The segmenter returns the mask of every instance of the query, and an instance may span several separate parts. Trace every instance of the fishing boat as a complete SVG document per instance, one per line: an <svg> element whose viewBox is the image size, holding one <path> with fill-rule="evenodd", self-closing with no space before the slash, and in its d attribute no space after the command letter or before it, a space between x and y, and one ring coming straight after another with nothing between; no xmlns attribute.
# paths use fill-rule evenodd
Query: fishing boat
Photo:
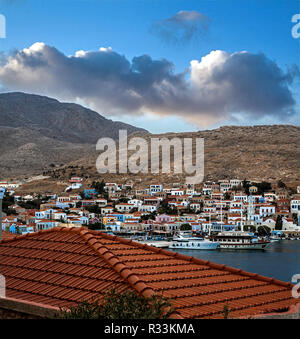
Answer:
<svg viewBox="0 0 300 339"><path fill-rule="evenodd" d="M211 238L211 240L220 244L219 247L220 249L235 250L262 250L266 249L269 245L271 241L264 240L260 240L251 233L240 231L229 231L225 232L221 232Z"/></svg>
<svg viewBox="0 0 300 339"><path fill-rule="evenodd" d="M173 240L170 244L169 248L174 249L181 249L202 250L215 250L219 247L219 243L215 241L213 241L209 239L205 239L201 237L193 237L190 231L182 231L174 235Z"/></svg>

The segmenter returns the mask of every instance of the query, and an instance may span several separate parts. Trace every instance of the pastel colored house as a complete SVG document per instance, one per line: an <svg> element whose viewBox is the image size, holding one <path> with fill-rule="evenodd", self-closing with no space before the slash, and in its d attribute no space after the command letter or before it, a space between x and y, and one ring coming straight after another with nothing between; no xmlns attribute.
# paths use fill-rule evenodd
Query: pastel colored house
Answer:
<svg viewBox="0 0 300 339"><path fill-rule="evenodd" d="M41 219L36 221L36 227L37 231L49 229L53 228L58 226L58 221L51 220L45 219Z"/></svg>
<svg viewBox="0 0 300 339"><path fill-rule="evenodd" d="M155 219L156 222L159 223L168 223L172 221L172 220L171 216L170 216L166 214L160 214L162 215L157 215Z"/></svg>
<svg viewBox="0 0 300 339"><path fill-rule="evenodd" d="M97 194L97 193L96 189L92 188L88 189L84 189L83 193L85 197L85 198L89 198Z"/></svg>
<svg viewBox="0 0 300 339"><path fill-rule="evenodd" d="M296 199L292 199L291 202L291 213L298 213L300 210L300 197Z"/></svg>
<svg viewBox="0 0 300 339"><path fill-rule="evenodd" d="M106 215L112 213L113 213L114 208L111 206L105 206L107 207L102 207L101 210L101 215Z"/></svg>
<svg viewBox="0 0 300 339"><path fill-rule="evenodd" d="M135 206L133 204L125 203L122 203L118 204L114 207L116 208L118 212L128 212L132 210Z"/></svg>
<svg viewBox="0 0 300 339"><path fill-rule="evenodd" d="M259 213L261 217L265 217L274 215L276 212L276 206L272 205L263 205L259 207Z"/></svg>

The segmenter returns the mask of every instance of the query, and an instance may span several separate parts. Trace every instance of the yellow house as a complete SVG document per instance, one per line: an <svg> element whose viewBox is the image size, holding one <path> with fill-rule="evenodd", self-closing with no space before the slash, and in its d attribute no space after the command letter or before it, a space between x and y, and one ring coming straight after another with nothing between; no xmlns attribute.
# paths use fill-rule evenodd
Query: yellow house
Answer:
<svg viewBox="0 0 300 339"><path fill-rule="evenodd" d="M114 223L118 221L117 217L113 216L103 216L102 221L103 224L105 225L109 223Z"/></svg>
<svg viewBox="0 0 300 339"><path fill-rule="evenodd" d="M250 186L249 188L249 192L250 194L257 193L258 189L256 186Z"/></svg>
<svg viewBox="0 0 300 339"><path fill-rule="evenodd" d="M124 230L134 232L138 232L143 231L143 228L141 224L140 223L128 222L124 222L121 224L121 228Z"/></svg>

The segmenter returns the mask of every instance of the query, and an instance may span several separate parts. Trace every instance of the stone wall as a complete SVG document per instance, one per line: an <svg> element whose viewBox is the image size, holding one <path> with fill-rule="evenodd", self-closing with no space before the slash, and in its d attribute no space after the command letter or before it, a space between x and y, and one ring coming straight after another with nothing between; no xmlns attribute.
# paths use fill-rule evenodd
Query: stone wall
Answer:
<svg viewBox="0 0 300 339"><path fill-rule="evenodd" d="M53 307L26 301L22 301L11 298L0 298L0 319L33 319L52 318L56 317L57 313L59 309Z"/></svg>
<svg viewBox="0 0 300 339"><path fill-rule="evenodd" d="M288 307L290 308L286 310L281 312L277 312L266 314L260 315L253 317L256 319L300 319L300 303Z"/></svg>
<svg viewBox="0 0 300 339"><path fill-rule="evenodd" d="M31 315L24 313L11 310L7 310L7 309L0 308L0 319L41 319L41 317Z"/></svg>

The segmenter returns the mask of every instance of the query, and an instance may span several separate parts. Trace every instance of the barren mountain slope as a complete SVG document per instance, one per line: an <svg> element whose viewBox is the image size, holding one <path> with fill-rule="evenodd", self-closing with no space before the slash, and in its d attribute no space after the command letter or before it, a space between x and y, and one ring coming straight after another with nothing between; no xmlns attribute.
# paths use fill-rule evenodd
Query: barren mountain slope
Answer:
<svg viewBox="0 0 300 339"><path fill-rule="evenodd" d="M204 138L205 148L205 179L212 179L233 178L276 181L280 179L288 181L300 181L300 127L287 125L274 125L272 126L257 126L245 127L227 126L216 129L192 133L172 133L157 135L138 133L133 134L132 136L143 136L147 141L151 137L155 137L159 138L166 137L170 139L174 137L185 138ZM185 174L181 175L173 174L167 175L155 174L135 175L131 174L115 175L101 175L95 170L96 159L99 154L95 152L85 158L72 162L72 172L76 171L76 166L78 166L78 174L84 172L92 178L96 178L103 177L110 181L115 179L116 181L141 178L143 182L145 180L155 182L159 181L164 182L174 182L184 180ZM64 175L59 169L56 175L68 176L68 170L64 169Z"/></svg>
<svg viewBox="0 0 300 339"><path fill-rule="evenodd" d="M54 99L46 97L21 93L6 93L0 95L0 178L13 177L17 175L27 175L39 173L52 165L58 165L67 163L88 155L91 150L95 149L95 145L98 139L102 137L117 138L119 129L126 129L129 134L136 131L147 131L127 124L106 119L98 113L75 104L62 103Z"/></svg>

